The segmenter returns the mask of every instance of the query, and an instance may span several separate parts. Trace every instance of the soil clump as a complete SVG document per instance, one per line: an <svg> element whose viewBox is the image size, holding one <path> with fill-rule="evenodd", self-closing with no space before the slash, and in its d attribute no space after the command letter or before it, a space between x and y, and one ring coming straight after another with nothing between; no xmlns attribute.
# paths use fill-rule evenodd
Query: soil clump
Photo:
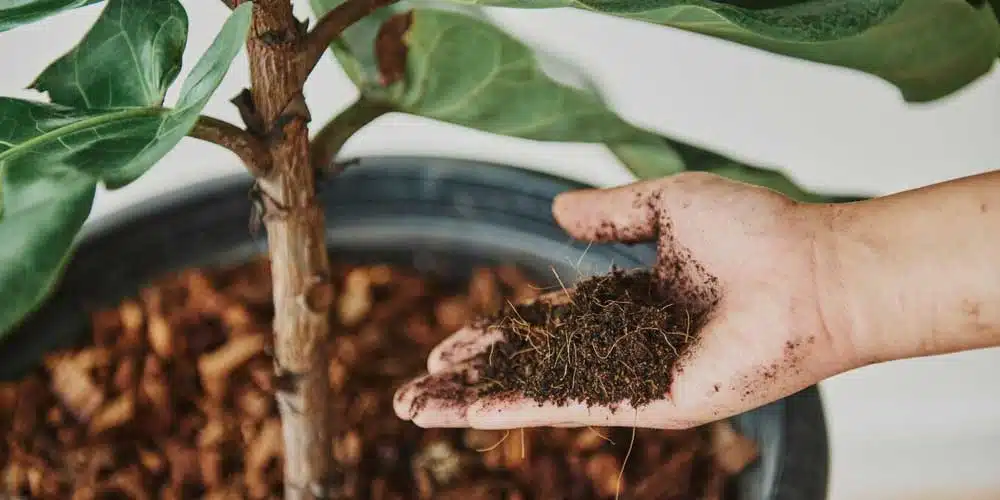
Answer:
<svg viewBox="0 0 1000 500"><path fill-rule="evenodd" d="M688 309L678 306L677 293L657 279L654 272L646 270L615 271L583 280L570 290L555 293L555 300L506 305L500 312L479 323L479 327L495 329L502 333L502 339L474 359L472 364L483 374L479 395L497 396L504 393L562 405L575 401L615 408L624 401L637 408L668 394L675 365L696 339L696 333L704 318L704 313L693 315Z"/></svg>

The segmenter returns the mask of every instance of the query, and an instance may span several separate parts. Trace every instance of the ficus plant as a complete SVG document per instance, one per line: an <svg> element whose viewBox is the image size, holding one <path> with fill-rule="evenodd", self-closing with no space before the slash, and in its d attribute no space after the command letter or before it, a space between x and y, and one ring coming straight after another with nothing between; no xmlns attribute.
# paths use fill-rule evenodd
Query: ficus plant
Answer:
<svg viewBox="0 0 1000 500"><path fill-rule="evenodd" d="M770 187L804 201L835 201L847 199L806 192L777 170L752 166L636 126L607 106L592 85L571 85L553 77L525 44L485 21L469 5L538 8L572 7L626 20L691 31L785 56L867 73L895 86L906 102L930 101L953 93L989 71L1000 50L1000 25L995 14L999 1L936 0L466 0L467 5L417 4L410 0L309 0L315 22L295 18L291 0L221 0L232 12L184 80L175 103L164 98L179 75L188 32L188 14L179 0L4 0L0 2L0 32L84 6L104 3L99 16L77 45L48 66L28 87L39 92L38 100L0 98L0 341L47 298L70 257L99 185L117 190L138 179L186 137L212 142L235 152L253 178L256 212L266 229L273 279L275 368L281 384L277 394L284 432L286 497L322 498L331 477L327 407L327 374L321 348L329 335L326 312L333 298L324 233L324 214L317 202L316 183L346 167L337 154L351 136L383 114L405 113L526 140L604 144L638 178L658 177L696 168ZM361 92L357 100L327 123L313 129L303 86L318 61L330 53ZM250 67L251 86L233 98L244 123L230 123L201 114L237 55L245 47Z"/></svg>

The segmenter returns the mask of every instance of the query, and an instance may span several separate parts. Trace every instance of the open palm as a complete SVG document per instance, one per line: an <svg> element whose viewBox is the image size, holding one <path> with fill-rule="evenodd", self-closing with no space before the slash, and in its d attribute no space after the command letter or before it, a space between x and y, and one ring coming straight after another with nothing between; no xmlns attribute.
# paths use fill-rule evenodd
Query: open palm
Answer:
<svg viewBox="0 0 1000 500"><path fill-rule="evenodd" d="M823 221L809 205L799 204L775 192L709 174L689 173L608 190L587 190L561 195L552 207L557 220L573 237L589 241L658 242L657 274L688 297L687 309L706 312L707 321L697 334L698 339L675 366L672 386L661 398L635 409L623 402L613 409L574 402L563 406L526 400L479 398L454 380L453 374L463 372L466 378L476 376L468 362L499 338L497 333L465 328L438 345L428 359L428 374L401 387L394 398L397 415L424 427L463 427L498 429L537 426L633 426L653 428L685 428L734 415L788 395L848 368L845 361L851 359L849 346L829 333L838 311L824 311L826 294L818 287L817 270L825 264L825 255L815 236L824 230ZM468 391L465 398L434 399L448 383L452 394Z"/></svg>

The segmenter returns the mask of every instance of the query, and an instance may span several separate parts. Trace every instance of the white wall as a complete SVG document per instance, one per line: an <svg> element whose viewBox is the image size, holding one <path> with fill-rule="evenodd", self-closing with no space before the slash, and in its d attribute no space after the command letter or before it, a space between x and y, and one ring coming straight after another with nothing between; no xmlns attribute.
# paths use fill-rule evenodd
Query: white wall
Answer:
<svg viewBox="0 0 1000 500"><path fill-rule="evenodd" d="M870 76L787 59L701 36L574 11L535 11L497 10L493 17L518 36L592 70L608 99L630 120L678 137L696 141L753 162L783 166L802 184L817 189L889 193L997 168L1000 157L1000 76L996 71L952 98L927 105L906 105L893 88ZM870 367L824 382L833 450L832 498L855 500L897 498L970 498L980 490L993 499L1000 494L1000 349ZM354 138L343 153L412 153L457 156L508 162L604 186L628 182L631 177L597 146L533 144L400 117L386 117ZM99 10L93 7L0 35L0 94L29 97L34 94L21 90L51 61L79 39ZM99 194L93 217L122 209L152 193L159 193L241 170L232 155L212 146L188 140L143 178L123 191ZM354 91L338 68L328 60L318 68L306 90L318 124L354 99ZM227 12L217 0L184 0L192 19L186 70L210 42ZM244 57L240 56L207 114L238 120L228 99L248 82Z"/></svg>

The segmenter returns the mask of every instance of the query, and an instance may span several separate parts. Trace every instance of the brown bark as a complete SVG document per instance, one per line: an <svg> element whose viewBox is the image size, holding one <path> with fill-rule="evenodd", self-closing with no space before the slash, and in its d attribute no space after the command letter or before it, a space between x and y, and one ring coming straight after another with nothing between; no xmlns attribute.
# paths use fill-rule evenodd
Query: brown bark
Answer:
<svg viewBox="0 0 1000 500"><path fill-rule="evenodd" d="M247 45L255 111L267 134L272 166L270 173L258 180L265 208L264 221L267 231L272 272L275 313L274 328L274 357L279 380L277 396L281 416L285 461L285 497L289 499L324 498L326 493L330 470L330 439L327 419L328 373L324 359L328 330L327 313L332 297L324 233L324 214L317 203L314 173L310 161L307 125L308 111L301 93L303 81L299 59L302 33L289 0L257 0L254 4L253 23Z"/></svg>

